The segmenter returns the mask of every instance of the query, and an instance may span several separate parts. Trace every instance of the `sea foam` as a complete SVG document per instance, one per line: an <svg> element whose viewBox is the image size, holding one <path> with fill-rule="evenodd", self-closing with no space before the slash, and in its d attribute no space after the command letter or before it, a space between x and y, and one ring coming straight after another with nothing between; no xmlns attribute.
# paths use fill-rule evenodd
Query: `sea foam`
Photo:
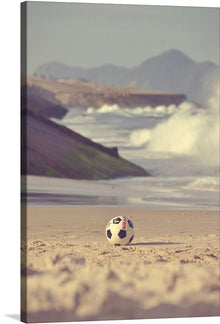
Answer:
<svg viewBox="0 0 220 324"><path fill-rule="evenodd" d="M209 100L209 106L206 108L199 108L190 103L184 103L179 106L168 119L163 120L151 129L140 129L132 131L129 139L132 146L137 147L143 146L146 148L146 152L153 152L168 153L192 156L197 157L201 163L211 165L219 165L219 96L217 95Z"/></svg>

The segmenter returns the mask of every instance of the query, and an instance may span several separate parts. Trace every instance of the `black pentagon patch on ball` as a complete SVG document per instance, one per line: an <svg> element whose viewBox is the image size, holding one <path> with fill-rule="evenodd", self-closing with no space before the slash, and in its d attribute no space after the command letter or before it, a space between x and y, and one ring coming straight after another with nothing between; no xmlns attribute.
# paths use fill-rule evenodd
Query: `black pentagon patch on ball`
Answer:
<svg viewBox="0 0 220 324"><path fill-rule="evenodd" d="M134 236L134 235L130 238L129 243L131 243L132 239L133 241Z"/></svg>
<svg viewBox="0 0 220 324"><path fill-rule="evenodd" d="M109 228L107 231L107 236L110 240L112 236L112 234L110 230Z"/></svg>
<svg viewBox="0 0 220 324"><path fill-rule="evenodd" d="M126 231L122 229L121 229L118 234L118 235L122 240L125 236L126 238Z"/></svg>
<svg viewBox="0 0 220 324"><path fill-rule="evenodd" d="M121 218L120 217L116 217L118 218L113 219L113 224L119 224L121 222Z"/></svg>
<svg viewBox="0 0 220 324"><path fill-rule="evenodd" d="M134 228L134 226L130 219L128 219L128 223L131 228Z"/></svg>

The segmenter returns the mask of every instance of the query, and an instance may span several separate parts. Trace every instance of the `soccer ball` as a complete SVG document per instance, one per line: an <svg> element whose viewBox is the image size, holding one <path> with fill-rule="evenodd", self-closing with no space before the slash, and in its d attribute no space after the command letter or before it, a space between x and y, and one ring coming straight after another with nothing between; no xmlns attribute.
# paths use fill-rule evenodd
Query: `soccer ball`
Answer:
<svg viewBox="0 0 220 324"><path fill-rule="evenodd" d="M134 226L130 219L124 216L116 216L107 224L106 229L106 236L109 242L114 245L124 245L128 244L133 240L134 236Z"/></svg>

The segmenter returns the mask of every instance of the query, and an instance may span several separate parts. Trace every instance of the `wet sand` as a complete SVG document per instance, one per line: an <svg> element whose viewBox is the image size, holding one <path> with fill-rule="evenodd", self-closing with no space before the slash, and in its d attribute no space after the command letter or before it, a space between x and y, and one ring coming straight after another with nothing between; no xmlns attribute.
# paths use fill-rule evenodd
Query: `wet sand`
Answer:
<svg viewBox="0 0 220 324"><path fill-rule="evenodd" d="M148 318L206 316L219 316L220 295L219 244L219 211L164 211L160 210L148 211L144 207L84 206L27 206L27 250L23 243L22 248L22 256L26 255L23 273L27 272L27 281L23 278L27 291L27 301L22 304L23 309L27 308L27 321L32 322L131 319ZM118 215L122 215L130 217L135 227L135 237L130 245L122 246L113 246L105 239L105 227L109 220Z"/></svg>

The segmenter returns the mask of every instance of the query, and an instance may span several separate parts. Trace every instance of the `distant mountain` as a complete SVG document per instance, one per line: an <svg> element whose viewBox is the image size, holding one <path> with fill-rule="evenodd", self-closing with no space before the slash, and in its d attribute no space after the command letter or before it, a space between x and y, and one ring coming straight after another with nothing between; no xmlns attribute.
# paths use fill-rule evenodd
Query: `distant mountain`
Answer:
<svg viewBox="0 0 220 324"><path fill-rule="evenodd" d="M210 62L197 63L178 50L173 49L147 60L135 68L126 68L108 64L99 67L86 69L68 66L64 64L53 62L41 65L35 72L35 76L50 78L61 78L65 79L72 78L80 78L99 83L120 86L126 86L149 90L177 93L184 93L190 101L195 101L202 104L205 103L212 93L213 88L219 79L219 67Z"/></svg>
<svg viewBox="0 0 220 324"><path fill-rule="evenodd" d="M49 78L60 79L73 79L77 78L99 83L104 84L114 85L118 85L122 76L124 76L131 71L126 68L116 66L112 64L106 64L99 67L91 68L83 69L85 68L75 67L69 66L61 63L55 62L51 62L43 64L35 71L34 76Z"/></svg>
<svg viewBox="0 0 220 324"><path fill-rule="evenodd" d="M215 85L219 76L219 68L212 63L208 62L199 64L189 58L179 51L175 50L171 50L146 61L133 71L133 74L130 82L138 88L142 88L155 89L159 91L168 91L185 93L190 101L195 101L202 104L209 98L213 90L213 85Z"/></svg>
<svg viewBox="0 0 220 324"><path fill-rule="evenodd" d="M22 118L22 128L23 132L22 141L22 174L36 175L80 179L86 179L90 180L105 179L127 176L149 176L149 173L142 168L120 157L116 148L108 148L96 143L85 137L51 121L41 115L35 113L31 110L27 110L25 115L23 109Z"/></svg>

